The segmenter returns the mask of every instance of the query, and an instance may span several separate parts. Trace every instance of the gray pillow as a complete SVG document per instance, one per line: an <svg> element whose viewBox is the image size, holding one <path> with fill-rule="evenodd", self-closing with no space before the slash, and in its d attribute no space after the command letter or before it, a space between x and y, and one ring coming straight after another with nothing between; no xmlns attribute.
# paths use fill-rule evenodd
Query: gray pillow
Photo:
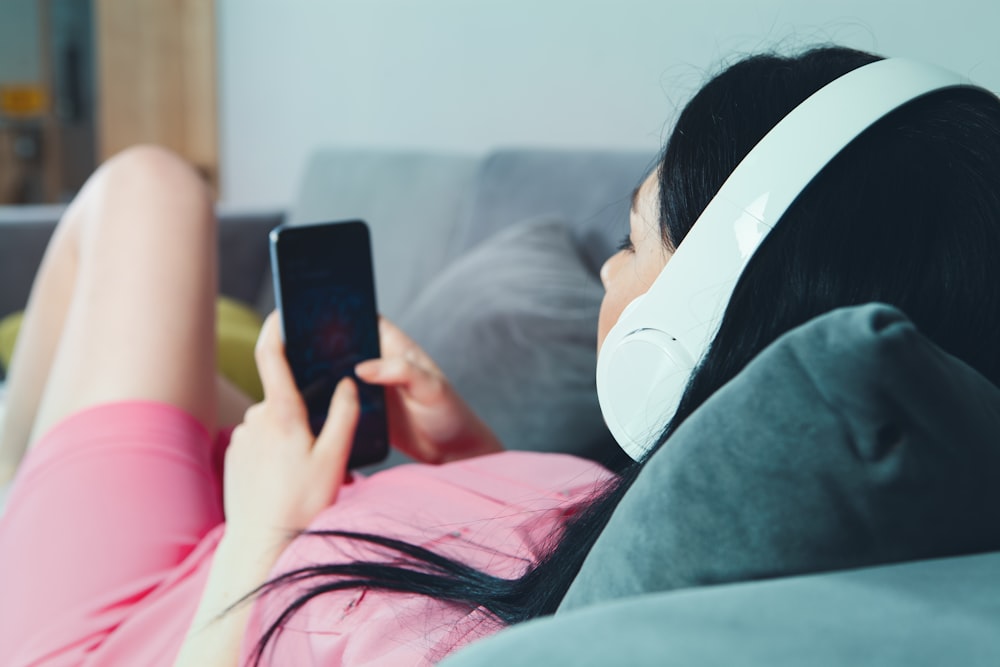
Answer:
<svg viewBox="0 0 1000 667"><path fill-rule="evenodd" d="M1000 569L1000 552L795 577L695 588L620 599L524 623L472 644L441 663L441 667L503 667L509 665L596 667L623 665L631 667L862 667L940 667L945 664L966 667L996 667L1000 653L1000 607L997 603L997 574Z"/></svg>
<svg viewBox="0 0 1000 667"><path fill-rule="evenodd" d="M869 305L831 312L781 337L693 414L646 464L593 548L559 609L559 613L603 601L650 592L966 553L1000 548L1000 404L1000 390L972 369L927 341L901 313L887 306Z"/></svg>
<svg viewBox="0 0 1000 667"><path fill-rule="evenodd" d="M567 226L554 219L534 219L511 225L458 259L437 276L402 315L398 324L435 359L455 387L509 449L572 453L604 461L620 455L602 420L595 389L597 319L603 292L599 279L584 266Z"/></svg>

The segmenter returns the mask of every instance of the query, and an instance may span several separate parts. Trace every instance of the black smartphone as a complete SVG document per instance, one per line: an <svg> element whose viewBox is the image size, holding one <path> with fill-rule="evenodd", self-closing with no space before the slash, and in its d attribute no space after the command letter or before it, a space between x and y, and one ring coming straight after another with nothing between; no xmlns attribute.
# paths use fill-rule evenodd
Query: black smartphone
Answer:
<svg viewBox="0 0 1000 667"><path fill-rule="evenodd" d="M343 376L352 376L358 385L361 413L348 465L353 468L383 461L389 452L384 388L360 382L353 372L359 362L380 356L378 325L370 237L367 225L359 220L348 221L278 226L270 232L270 253L276 304L280 314L286 356L296 383L306 404L313 433L318 435L325 421L334 389Z"/></svg>

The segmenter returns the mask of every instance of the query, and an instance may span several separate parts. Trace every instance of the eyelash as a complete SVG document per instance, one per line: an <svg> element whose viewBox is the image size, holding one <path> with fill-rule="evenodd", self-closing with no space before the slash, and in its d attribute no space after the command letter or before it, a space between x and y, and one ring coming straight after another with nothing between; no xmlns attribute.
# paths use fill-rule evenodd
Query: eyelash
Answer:
<svg viewBox="0 0 1000 667"><path fill-rule="evenodd" d="M630 237L627 233L618 246L618 251L634 252L635 248L633 243Z"/></svg>

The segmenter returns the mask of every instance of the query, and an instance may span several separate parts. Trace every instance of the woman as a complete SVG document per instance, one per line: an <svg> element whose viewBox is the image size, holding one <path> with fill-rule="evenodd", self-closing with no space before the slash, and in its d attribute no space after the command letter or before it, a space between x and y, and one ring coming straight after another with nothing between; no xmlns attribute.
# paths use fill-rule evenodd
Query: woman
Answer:
<svg viewBox="0 0 1000 667"><path fill-rule="evenodd" d="M208 198L189 171L160 150L140 149L111 162L94 176L59 226L37 279L10 380L13 416L3 447L34 442L0 529L0 661L11 665L58 655L66 662L120 663L236 664L238 654L279 664L433 661L462 644L502 626L553 611L641 462L618 477L569 456L498 453L498 442L452 391L432 361L388 322L383 329L384 358L358 366L359 378L391 388L393 441L421 460L448 465L409 467L342 485L345 455L359 407L350 381L337 388L324 432L312 439L283 357L273 315L265 325L256 354L267 398L248 412L228 444L223 490L212 475L213 433L246 407L212 377L212 308L215 251ZM964 88L927 95L884 118L835 158L793 205L753 258L737 287L719 332L661 440L778 335L834 307L878 300L898 306L935 342L1000 384L1000 355L992 344L998 328L997 262L1000 240L1000 102L992 95ZM708 83L684 109L658 165L638 189L630 217L630 235L601 271L606 290L598 329L601 341L628 303L647 289L726 176L771 126L822 85L877 58L845 49L819 49L794 58L758 57L738 63ZM474 508L490 524L472 538L440 531L442 522L478 525L454 499L454 488L480 492L491 478L490 505ZM231 606L266 581L271 571L277 575L251 603ZM115 517L112 527L89 521L99 511ZM515 504L531 488L539 506ZM514 521L499 522L500 508L514 508ZM162 468L181 471L164 482ZM306 526L317 534L290 538Z"/></svg>

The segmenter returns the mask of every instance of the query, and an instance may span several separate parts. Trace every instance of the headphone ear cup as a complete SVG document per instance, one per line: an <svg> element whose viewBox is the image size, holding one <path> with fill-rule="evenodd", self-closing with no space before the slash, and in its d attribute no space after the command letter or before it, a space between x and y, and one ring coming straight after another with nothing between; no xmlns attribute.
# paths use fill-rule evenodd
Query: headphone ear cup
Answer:
<svg viewBox="0 0 1000 667"><path fill-rule="evenodd" d="M633 459L638 460L654 446L661 430L674 415L694 366L695 362L677 339L660 330L645 328L630 333L618 342L599 366L598 393L605 420L617 441Z"/></svg>

